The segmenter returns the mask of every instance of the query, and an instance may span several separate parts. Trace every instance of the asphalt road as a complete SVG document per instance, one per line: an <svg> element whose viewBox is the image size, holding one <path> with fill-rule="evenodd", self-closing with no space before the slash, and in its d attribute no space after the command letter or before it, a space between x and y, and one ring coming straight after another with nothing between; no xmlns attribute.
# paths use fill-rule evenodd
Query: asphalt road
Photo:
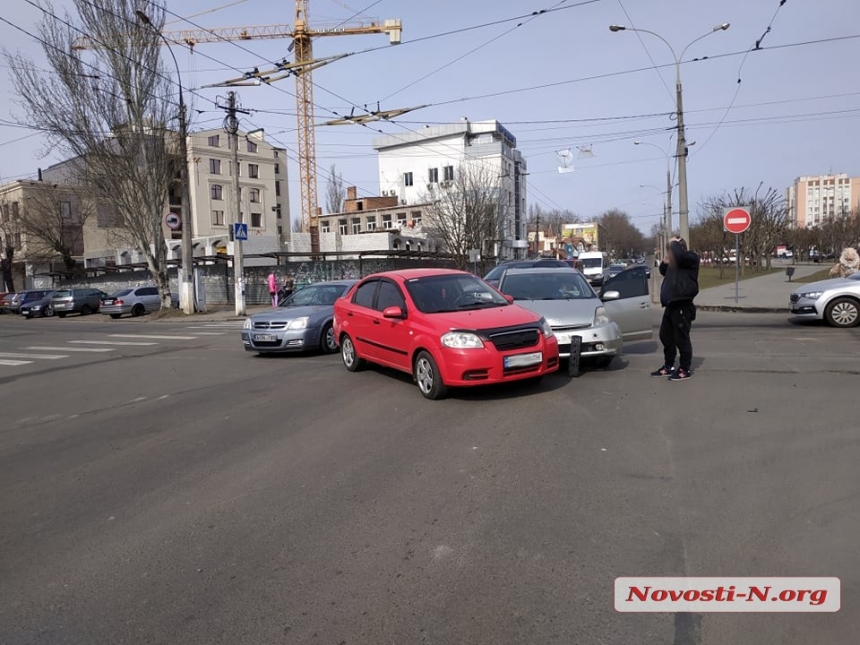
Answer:
<svg viewBox="0 0 860 645"><path fill-rule="evenodd" d="M268 643L382 644L553 643L716 645L856 642L860 588L858 440L858 331L788 324L783 316L701 313L694 331L697 374L689 382L673 383L647 377L660 363L656 342L632 345L611 370L590 372L576 380L556 374L537 386L473 390L439 402L425 401L407 378L382 370L346 373L336 356L255 357L242 351L236 323L107 321L97 318L27 321L0 315L0 560L0 644L93 643L257 644ZM613 607L613 580L618 576L840 576L843 610L834 614L618 614Z"/></svg>

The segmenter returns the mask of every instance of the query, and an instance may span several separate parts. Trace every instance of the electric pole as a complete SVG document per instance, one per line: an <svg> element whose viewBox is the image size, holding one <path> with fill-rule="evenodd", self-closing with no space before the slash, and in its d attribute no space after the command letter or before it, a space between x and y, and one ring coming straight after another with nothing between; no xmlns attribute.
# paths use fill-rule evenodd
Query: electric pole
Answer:
<svg viewBox="0 0 860 645"><path fill-rule="evenodd" d="M238 100L236 92L232 91L228 93L227 106L219 105L217 106L228 111L224 121L224 129L229 135L232 163L232 178L233 209L229 211L228 221L230 230L230 239L233 243L233 255L235 310L237 317L246 315L243 256L242 240L235 239L235 223L243 223L242 204L239 176L240 172L238 148L239 144L238 134L239 126L238 114L249 114L249 112L238 107Z"/></svg>

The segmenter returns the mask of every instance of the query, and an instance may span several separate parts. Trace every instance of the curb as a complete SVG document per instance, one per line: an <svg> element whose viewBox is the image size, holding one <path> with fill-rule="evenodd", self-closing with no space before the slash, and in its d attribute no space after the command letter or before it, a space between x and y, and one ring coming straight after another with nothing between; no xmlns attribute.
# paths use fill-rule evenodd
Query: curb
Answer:
<svg viewBox="0 0 860 645"><path fill-rule="evenodd" d="M720 305L702 305L696 304L696 309L700 311L713 312L748 313L753 313L757 314L764 313L790 314L789 308L771 307L738 306Z"/></svg>

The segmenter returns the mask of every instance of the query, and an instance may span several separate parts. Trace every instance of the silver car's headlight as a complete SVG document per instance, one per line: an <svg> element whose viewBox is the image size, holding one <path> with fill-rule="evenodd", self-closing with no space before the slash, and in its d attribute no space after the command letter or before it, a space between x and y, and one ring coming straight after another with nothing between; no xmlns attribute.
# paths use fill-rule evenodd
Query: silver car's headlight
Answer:
<svg viewBox="0 0 860 645"><path fill-rule="evenodd" d="M243 329L249 330L248 329L253 329L253 324L251 318L246 318L243 325Z"/></svg>
<svg viewBox="0 0 860 645"><path fill-rule="evenodd" d="M551 326L545 318L541 318L540 322L541 328L543 332L545 337L549 338L549 337L553 336L553 331Z"/></svg>
<svg viewBox="0 0 860 645"><path fill-rule="evenodd" d="M808 292L800 293L800 297L810 299L817 299L825 292L821 291L812 291Z"/></svg>
<svg viewBox="0 0 860 645"><path fill-rule="evenodd" d="M309 317L305 316L294 319L288 324L288 329L292 330L296 330L303 329L307 328Z"/></svg>
<svg viewBox="0 0 860 645"><path fill-rule="evenodd" d="M593 322L593 326L598 326L608 324L612 322L611 318L607 314L605 307L600 306L596 308Z"/></svg>
<svg viewBox="0 0 860 645"><path fill-rule="evenodd" d="M451 348L460 349L483 348L483 341L476 334L467 332L448 332L441 337L441 341L444 346Z"/></svg>

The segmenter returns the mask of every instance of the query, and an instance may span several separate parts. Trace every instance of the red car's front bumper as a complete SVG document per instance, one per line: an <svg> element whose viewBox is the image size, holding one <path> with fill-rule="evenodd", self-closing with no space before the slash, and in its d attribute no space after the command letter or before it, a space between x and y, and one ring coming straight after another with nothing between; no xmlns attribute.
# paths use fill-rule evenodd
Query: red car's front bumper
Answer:
<svg viewBox="0 0 860 645"><path fill-rule="evenodd" d="M502 352L495 349L491 344L486 343L484 349L460 349L442 348L437 363L445 385L453 387L464 387L507 382L532 378L557 371L559 366L558 345L555 337L543 337L539 344L529 348ZM541 361L533 364L505 367L505 358L530 355L541 352Z"/></svg>

